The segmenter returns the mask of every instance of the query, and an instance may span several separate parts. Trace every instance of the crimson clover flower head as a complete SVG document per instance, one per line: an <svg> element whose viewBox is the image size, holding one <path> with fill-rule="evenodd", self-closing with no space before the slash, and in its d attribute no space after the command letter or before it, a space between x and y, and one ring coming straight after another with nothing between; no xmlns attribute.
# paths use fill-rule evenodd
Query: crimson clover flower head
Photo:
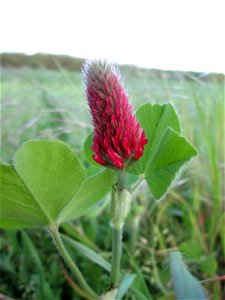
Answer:
<svg viewBox="0 0 225 300"><path fill-rule="evenodd" d="M92 61L86 61L83 67L82 71L85 90L85 97L90 108L90 112L94 129L93 145L90 147L94 153L92 157L98 164L115 169L125 169L130 166L143 155L144 145L148 143L144 131L140 128L140 124L136 119L132 112L132 108L128 101L128 97L126 93L119 69L112 64L104 60L96 60Z"/></svg>

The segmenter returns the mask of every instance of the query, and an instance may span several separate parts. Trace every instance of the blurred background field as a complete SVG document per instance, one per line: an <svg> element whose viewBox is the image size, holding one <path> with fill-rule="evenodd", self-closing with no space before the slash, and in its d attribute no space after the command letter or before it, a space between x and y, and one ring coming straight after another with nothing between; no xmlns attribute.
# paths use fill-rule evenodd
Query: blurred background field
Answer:
<svg viewBox="0 0 225 300"><path fill-rule="evenodd" d="M125 65L120 67L134 109L146 102L159 103L172 102L180 116L183 132L199 151L199 157L192 161L180 179L163 201L157 202L153 199L147 187L143 185L134 202L124 233L124 251L122 267L136 276L133 284L124 299L174 299L166 252L170 249L179 249L184 255L185 260L193 274L201 280L212 299L223 299L225 291L223 277L225 268L225 250L224 175L224 75L190 72L176 72L145 69ZM2 54L1 63L1 162L11 163L15 151L28 139L60 139L68 143L81 157L92 174L97 170L86 162L83 153L83 142L91 131L91 126L87 105L84 100L80 69L83 59L73 59L67 56L38 55L30 56L18 54ZM44 230L20 230L18 231L1 231L1 275L0 292L14 299L83 299L72 291L77 288L71 284L68 271L62 265L50 238ZM107 197L102 205L95 208L89 216L62 227L63 232L101 254L110 262L111 236L109 202ZM108 273L86 259L78 252L74 252L75 258L91 286L100 293L107 282Z"/></svg>

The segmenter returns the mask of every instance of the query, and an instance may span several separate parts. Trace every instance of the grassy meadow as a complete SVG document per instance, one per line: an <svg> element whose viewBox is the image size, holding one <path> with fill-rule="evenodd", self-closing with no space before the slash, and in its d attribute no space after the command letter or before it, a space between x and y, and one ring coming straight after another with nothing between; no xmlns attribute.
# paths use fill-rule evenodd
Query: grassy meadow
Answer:
<svg viewBox="0 0 225 300"><path fill-rule="evenodd" d="M183 132L198 150L199 156L191 162L176 184L163 201L157 202L153 199L147 187L144 184L132 204L131 212L124 229L124 244L122 262L122 269L136 275L134 282L124 298L128 300L153 299L165 300L174 299L171 279L169 271L167 252L171 249L179 249L191 271L202 283L212 299L224 299L225 288L223 275L225 275L225 249L224 176L224 76L139 69L135 67L123 66L121 70L134 109L146 102L159 103L172 102L180 116ZM84 101L80 70L80 62L72 69L60 64L60 60L55 62L55 68L39 65L32 68L28 65L2 65L1 76L1 162L11 163L15 151L28 139L60 139L69 144L89 168L89 174L96 172L95 167L89 166L83 154L83 141L92 130L87 105ZM0 293L12 298L27 300L38 299L42 300L55 299L83 299L81 291L71 280L70 272L62 264L48 233L43 230L1 231L1 257L0 264L1 272ZM103 205L92 210L88 216L62 226L62 232L101 254L106 260L110 261L111 249L111 229L109 225L110 213L109 197L106 197ZM107 285L108 273L86 258L77 250L73 255L87 280L95 290L101 292Z"/></svg>

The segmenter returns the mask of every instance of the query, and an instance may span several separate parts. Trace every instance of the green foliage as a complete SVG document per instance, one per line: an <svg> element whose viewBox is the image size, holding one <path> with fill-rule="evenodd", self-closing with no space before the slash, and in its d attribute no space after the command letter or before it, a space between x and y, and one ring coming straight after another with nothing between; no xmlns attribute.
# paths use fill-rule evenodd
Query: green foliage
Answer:
<svg viewBox="0 0 225 300"><path fill-rule="evenodd" d="M59 217L59 222L63 222L77 218L83 215L94 205L100 200L110 191L112 186L115 182L116 178L114 173L110 170L106 170L101 173L90 177L85 180L71 201L65 208L62 213Z"/></svg>
<svg viewBox="0 0 225 300"><path fill-rule="evenodd" d="M149 103L143 105L137 110L136 114L137 118L140 122L141 126L144 130L146 134L148 139L148 143L145 147L143 156L135 165L133 169L135 173L144 174L146 169L149 168L152 159L159 146L160 142L163 138L163 136L167 128L171 128L180 133L180 129L179 120L177 115L172 105L168 103L163 105L155 104L153 105Z"/></svg>
<svg viewBox="0 0 225 300"><path fill-rule="evenodd" d="M71 256L74 251L80 254L92 262L93 262L100 266L107 271L110 272L111 268L111 264L107 261L99 254L89 248L78 242L64 235L61 235L62 238L65 243L66 247L71 254Z"/></svg>
<svg viewBox="0 0 225 300"><path fill-rule="evenodd" d="M1 195L1 203L0 201L1 209L1 228L9 228L32 227L45 225L49 222L45 215L34 200L31 194L21 179L16 172L13 166L0 165Z"/></svg>
<svg viewBox="0 0 225 300"><path fill-rule="evenodd" d="M73 153L71 149L61 142L53 141L32 141L24 144L16 154L14 160L16 171L28 189L42 211L46 216L48 220L48 224L53 224L61 211L72 198L79 188L85 177L85 170L82 164L79 160L77 156Z"/></svg>
<svg viewBox="0 0 225 300"><path fill-rule="evenodd" d="M136 276L132 285L132 290L137 298L140 299L147 299L151 300L152 298L152 296L150 290L147 285L140 267L137 264L135 260L129 251L125 248L126 253L131 266L136 275Z"/></svg>
<svg viewBox="0 0 225 300"><path fill-rule="evenodd" d="M188 270L187 266L183 262L181 254L178 252L173 251L169 253L170 259L170 264L171 272L177 300L192 299L200 299L204 300L208 299L208 298L202 286Z"/></svg>
<svg viewBox="0 0 225 300"><path fill-rule="evenodd" d="M137 274L126 274L124 278L119 287L118 291L116 295L116 299L122 299L125 295L135 279L136 275Z"/></svg>
<svg viewBox="0 0 225 300"><path fill-rule="evenodd" d="M1 239L0 247L1 253L0 262L1 276L0 287L1 293L13 299L29 300L44 299L49 300L54 299L59 300L61 299L62 291L68 287L63 278L59 265L58 257L54 253L54 245L49 242L49 234L43 231L35 232L35 230L29 231L18 230L16 231L8 230L1 234ZM7 290L7 284L9 287Z"/></svg>
<svg viewBox="0 0 225 300"><path fill-rule="evenodd" d="M215 274L218 267L217 260L216 262L215 254L210 254L210 255L203 257L201 261L200 262L200 267L203 273L209 275L209 276L213 276Z"/></svg>
<svg viewBox="0 0 225 300"><path fill-rule="evenodd" d="M172 104L157 105L145 104L139 108L136 114L141 126L145 131L149 141L145 148L143 157L135 164L131 172L144 176L155 198L159 199L165 195L182 166L188 162L191 158L197 155L197 153L193 146L184 138L180 136L180 127L178 118Z"/></svg>
<svg viewBox="0 0 225 300"><path fill-rule="evenodd" d="M38 273L37 280L37 284L39 288L38 293L38 298L41 299L50 299L54 296L53 295L48 282L46 278L43 266L38 252L35 246L29 236L25 231L21 232L21 233L23 241L23 246L26 256L26 257L30 257L33 261L34 264L37 269Z"/></svg>
<svg viewBox="0 0 225 300"><path fill-rule="evenodd" d="M198 240L194 239L190 240L188 240L180 244L179 249L181 253L183 253L189 257L193 259L194 258L198 259L202 256L202 252L201 245L200 245Z"/></svg>
<svg viewBox="0 0 225 300"><path fill-rule="evenodd" d="M96 203L109 191L114 179L113 175L109 172L105 172L101 174L85 179L85 170L83 165L70 148L63 143L58 141L33 141L25 143L16 154L14 160L15 167L11 166L1 166L1 183L2 187L1 200L1 208L2 212L1 227L6 228L15 228L40 226L54 224L78 217ZM99 185L99 189L93 188Z"/></svg>

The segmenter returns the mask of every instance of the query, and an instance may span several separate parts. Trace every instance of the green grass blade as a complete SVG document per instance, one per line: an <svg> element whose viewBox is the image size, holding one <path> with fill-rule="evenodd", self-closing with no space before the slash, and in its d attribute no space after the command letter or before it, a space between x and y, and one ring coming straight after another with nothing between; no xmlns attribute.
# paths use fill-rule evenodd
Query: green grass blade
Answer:
<svg viewBox="0 0 225 300"><path fill-rule="evenodd" d="M100 266L104 269L109 272L111 271L111 266L109 262L105 260L102 256L89 248L74 240L62 234L61 235L62 239L66 246L66 247L71 254L72 254L74 250L81 255Z"/></svg>

